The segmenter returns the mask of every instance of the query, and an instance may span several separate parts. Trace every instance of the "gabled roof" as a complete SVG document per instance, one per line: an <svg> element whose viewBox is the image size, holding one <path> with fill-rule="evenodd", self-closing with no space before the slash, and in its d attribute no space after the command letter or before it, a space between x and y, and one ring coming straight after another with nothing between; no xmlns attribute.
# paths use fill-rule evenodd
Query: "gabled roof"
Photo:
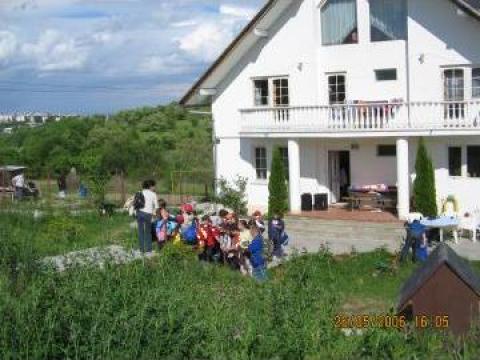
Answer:
<svg viewBox="0 0 480 360"><path fill-rule="evenodd" d="M472 269L466 260L460 258L446 243L441 243L428 258L424 265L418 268L401 289L398 310L402 310L408 301L422 287L425 282L429 280L440 267L445 264L467 285L480 297L480 278Z"/></svg>
<svg viewBox="0 0 480 360"><path fill-rule="evenodd" d="M180 105L189 105L189 103L192 99L199 91L202 86L217 69L223 64L226 59L230 57L246 38L249 34L253 33L258 23L270 12L281 5L290 4L291 0L268 0L266 3L257 14L245 27L240 33L230 44L220 56L194 84L180 100ZM480 0L449 0L451 1L468 14L480 21Z"/></svg>
<svg viewBox="0 0 480 360"><path fill-rule="evenodd" d="M450 0L452 1L458 5L461 9L465 11L472 16L480 20L480 0Z"/></svg>

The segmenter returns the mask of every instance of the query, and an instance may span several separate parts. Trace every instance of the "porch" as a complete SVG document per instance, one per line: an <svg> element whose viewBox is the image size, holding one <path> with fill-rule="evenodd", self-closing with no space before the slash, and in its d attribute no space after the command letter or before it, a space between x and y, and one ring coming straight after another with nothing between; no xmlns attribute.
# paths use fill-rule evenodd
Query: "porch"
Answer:
<svg viewBox="0 0 480 360"><path fill-rule="evenodd" d="M398 138L394 140L386 138L353 140L349 139L287 139L288 159L290 209L293 214L303 213L302 196L305 202L304 194L324 194L328 196L328 205L340 204L351 198L353 189L365 195L372 192L380 194L383 200L392 198L393 209L389 206L384 207L393 211L371 212L375 208L382 207L377 204L379 196L369 210L349 211L352 209L331 209L323 213L315 213L320 217L327 219L339 219L364 221L370 219L381 221L393 221L395 210L400 219L405 219L410 211L410 197L411 175L410 169L414 165L409 162L414 157L409 155L409 138Z"/></svg>

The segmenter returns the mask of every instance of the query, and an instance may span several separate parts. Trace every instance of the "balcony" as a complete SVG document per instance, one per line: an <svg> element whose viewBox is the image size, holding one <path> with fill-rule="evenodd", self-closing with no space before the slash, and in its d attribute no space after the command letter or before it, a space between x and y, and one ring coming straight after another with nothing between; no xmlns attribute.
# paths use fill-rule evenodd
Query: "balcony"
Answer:
<svg viewBox="0 0 480 360"><path fill-rule="evenodd" d="M358 135L376 133L384 134L405 132L420 133L427 131L437 131L441 133L451 133L480 131L480 101L470 101L466 102L422 102L400 103L376 103L344 105L278 107L241 109L241 132L246 134L251 133L259 134L266 133L350 133Z"/></svg>

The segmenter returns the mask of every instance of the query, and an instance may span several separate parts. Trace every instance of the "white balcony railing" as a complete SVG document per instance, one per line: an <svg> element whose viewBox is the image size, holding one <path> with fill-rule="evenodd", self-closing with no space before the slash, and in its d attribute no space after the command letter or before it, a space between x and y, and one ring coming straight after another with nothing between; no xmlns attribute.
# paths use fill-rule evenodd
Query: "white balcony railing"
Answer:
<svg viewBox="0 0 480 360"><path fill-rule="evenodd" d="M241 109L242 132L279 132L306 131L310 132L321 131L340 132L363 131L388 131L433 129L431 130L450 129L475 129L480 130L480 101L473 102L429 102L393 103L316 106L303 106Z"/></svg>

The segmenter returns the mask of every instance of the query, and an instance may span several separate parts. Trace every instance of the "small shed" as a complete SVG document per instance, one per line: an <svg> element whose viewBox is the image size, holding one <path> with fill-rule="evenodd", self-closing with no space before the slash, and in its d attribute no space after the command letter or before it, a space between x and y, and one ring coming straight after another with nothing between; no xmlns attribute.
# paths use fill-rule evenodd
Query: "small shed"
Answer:
<svg viewBox="0 0 480 360"><path fill-rule="evenodd" d="M448 316L448 329L458 335L467 333L474 323L478 324L480 313L480 278L473 270L467 261L461 258L445 243L441 243L432 253L424 264L418 268L408 281L404 285L400 293L400 298L397 311L411 320L415 320L422 316L427 316L430 328L438 326L437 318Z"/></svg>

